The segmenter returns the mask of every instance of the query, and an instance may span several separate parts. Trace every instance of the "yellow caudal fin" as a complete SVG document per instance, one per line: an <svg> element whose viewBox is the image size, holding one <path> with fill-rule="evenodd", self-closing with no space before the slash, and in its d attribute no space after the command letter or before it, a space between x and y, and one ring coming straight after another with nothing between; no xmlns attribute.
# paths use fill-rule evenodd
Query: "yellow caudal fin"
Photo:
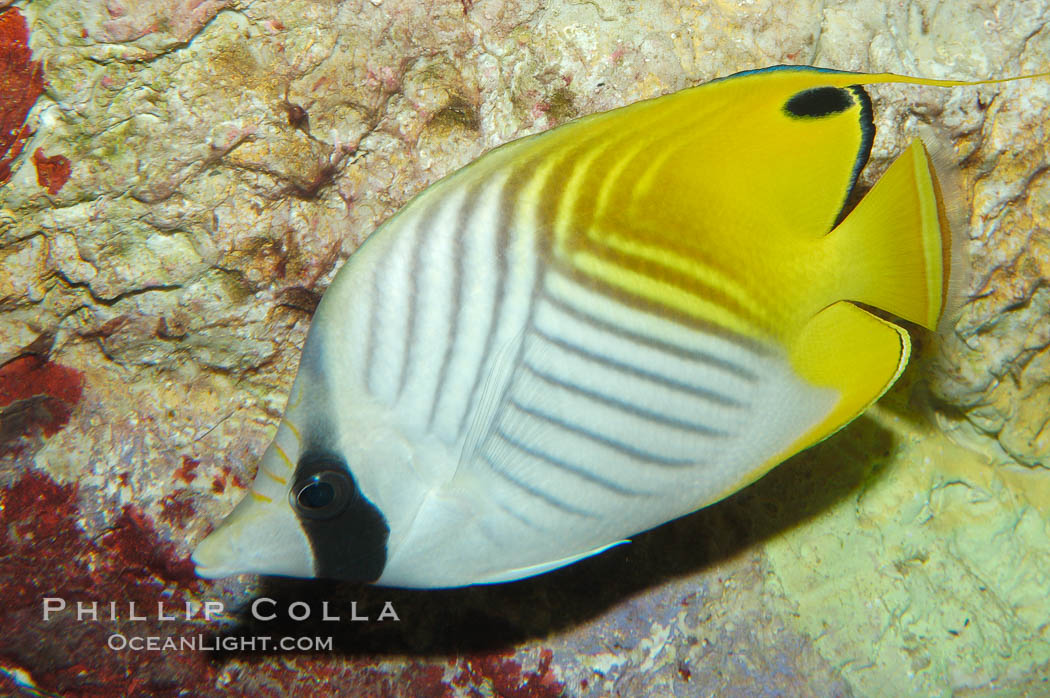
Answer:
<svg viewBox="0 0 1050 698"><path fill-rule="evenodd" d="M922 141L915 140L891 166L873 188L826 240L834 251L833 259L842 280L841 299L867 304L932 330L936 329L945 309L961 290L953 280L953 258L958 261L961 242L953 238L938 177ZM956 261L956 282L960 276Z"/></svg>

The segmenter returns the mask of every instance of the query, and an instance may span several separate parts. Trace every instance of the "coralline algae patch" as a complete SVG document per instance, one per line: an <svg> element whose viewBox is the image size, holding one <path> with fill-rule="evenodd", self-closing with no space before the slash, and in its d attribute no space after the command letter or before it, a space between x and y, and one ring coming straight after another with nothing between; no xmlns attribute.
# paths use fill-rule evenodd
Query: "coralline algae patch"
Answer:
<svg viewBox="0 0 1050 698"><path fill-rule="evenodd" d="M21 153L27 140L32 134L27 119L32 108L44 90L45 82L43 67L39 61L34 61L29 46L29 29L23 16L16 7L0 10L0 186L10 180L14 163ZM70 159L60 154L48 156L38 147L33 154L33 163L36 169L38 185L52 195L57 194L71 177L72 165Z"/></svg>
<svg viewBox="0 0 1050 698"><path fill-rule="evenodd" d="M39 62L32 61L32 53L28 46L29 32L25 19L16 7L0 11L0 185L10 180L13 161L17 158L30 134L25 122L29 112L44 88L43 70Z"/></svg>
<svg viewBox="0 0 1050 698"><path fill-rule="evenodd" d="M83 696L140 695L177 695L182 687L207 684L210 673L206 656L198 653L184 655L141 652L129 657L105 650L107 639L113 633L144 634L170 632L153 621L105 621L105 608L110 598L136 602L140 609L154 608L161 599L178 607L196 582L186 561L173 558L171 544L159 541L150 523L132 507L128 506L110 529L97 539L89 538L79 526L76 485L59 485L41 473L30 471L0 493L0 598L0 628L0 656L6 674L18 669L43 690ZM101 620L78 621L72 610L43 621L43 600L47 597L101 602Z"/></svg>
<svg viewBox="0 0 1050 698"><path fill-rule="evenodd" d="M61 485L32 470L0 493L0 628L0 686L74 697L219 695L398 695L445 697L488 694L514 698L554 698L564 691L551 668L552 652L539 650L530 666L515 652L471 652L455 660L386 661L376 656L343 657L338 652L318 655L289 653L279 662L271 661L266 653L231 659L220 651L194 650L140 651L109 647L115 636L160 639L194 637L207 646L216 647L223 625L202 620L202 584L194 577L192 564L159 537L148 519L130 504L100 537L88 537L80 526L77 485ZM44 599L52 598L56 608L44 620ZM94 608L78 619L78 601ZM184 609L188 601L194 611L188 620ZM117 599L115 613L108 603ZM157 604L164 603L163 619ZM57 611L57 599L65 605Z"/></svg>
<svg viewBox="0 0 1050 698"><path fill-rule="evenodd" d="M33 161L37 171L37 180L39 185L47 190L49 194L57 194L69 179L71 174L72 165L69 159L62 155L45 156L42 150L38 148L33 154Z"/></svg>
<svg viewBox="0 0 1050 698"><path fill-rule="evenodd" d="M17 455L27 448L27 444L41 436L50 437L67 424L74 408L80 400L83 388L83 376L79 371L50 361L40 355L29 355L14 359L0 367L0 457Z"/></svg>

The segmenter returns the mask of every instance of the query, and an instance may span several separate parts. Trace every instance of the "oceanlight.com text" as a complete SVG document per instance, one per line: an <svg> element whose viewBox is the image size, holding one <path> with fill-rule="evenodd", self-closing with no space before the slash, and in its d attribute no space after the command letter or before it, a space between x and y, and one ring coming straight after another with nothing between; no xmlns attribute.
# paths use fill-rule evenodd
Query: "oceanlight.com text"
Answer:
<svg viewBox="0 0 1050 698"><path fill-rule="evenodd" d="M269 651L302 652L331 651L333 647L333 637L253 636L230 636L220 637L201 635L173 637L128 635L117 633L109 636L107 643L109 649L115 651L190 651L265 652Z"/></svg>

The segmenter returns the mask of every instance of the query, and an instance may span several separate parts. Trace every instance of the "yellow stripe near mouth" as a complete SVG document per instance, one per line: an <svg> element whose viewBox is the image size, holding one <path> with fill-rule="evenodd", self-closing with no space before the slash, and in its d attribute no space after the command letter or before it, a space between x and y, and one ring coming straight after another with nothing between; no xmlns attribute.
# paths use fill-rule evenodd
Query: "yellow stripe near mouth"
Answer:
<svg viewBox="0 0 1050 698"><path fill-rule="evenodd" d="M272 444L275 450L278 455L283 461L289 470L290 471L294 471L295 467L293 463L282 448L275 440Z"/></svg>
<svg viewBox="0 0 1050 698"><path fill-rule="evenodd" d="M299 431L289 419L285 419L284 424L292 433L296 437L297 441L301 443L302 439Z"/></svg>
<svg viewBox="0 0 1050 698"><path fill-rule="evenodd" d="M282 485L287 485L287 479L284 478L275 474L264 467L260 468L260 470L273 480Z"/></svg>

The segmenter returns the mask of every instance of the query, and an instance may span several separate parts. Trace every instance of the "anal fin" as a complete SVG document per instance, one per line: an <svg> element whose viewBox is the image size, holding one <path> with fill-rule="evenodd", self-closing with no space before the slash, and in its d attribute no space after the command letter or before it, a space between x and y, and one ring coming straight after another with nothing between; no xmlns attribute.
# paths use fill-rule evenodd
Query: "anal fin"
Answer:
<svg viewBox="0 0 1050 698"><path fill-rule="evenodd" d="M516 580L541 574L569 565L585 558L599 554L611 548L631 542L628 540L618 540L611 543L605 544L595 549L547 562L493 573L478 580L476 584L493 584Z"/></svg>

